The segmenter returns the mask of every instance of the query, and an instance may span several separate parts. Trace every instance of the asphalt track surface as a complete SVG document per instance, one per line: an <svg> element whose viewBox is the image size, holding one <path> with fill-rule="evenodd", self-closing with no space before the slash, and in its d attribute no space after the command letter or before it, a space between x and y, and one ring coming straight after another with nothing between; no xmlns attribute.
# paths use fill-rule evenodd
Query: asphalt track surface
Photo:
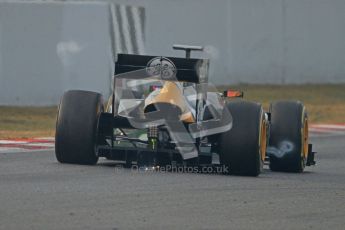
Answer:
<svg viewBox="0 0 345 230"><path fill-rule="evenodd" d="M80 166L57 164L53 151L46 151L15 153L0 153L0 229L246 229L345 229L345 136L327 136L325 137L313 137L318 163L316 167L309 167L304 174L280 173L271 172L267 169L258 178L188 173L139 173L128 170L119 170L112 162L102 161L96 166Z"/></svg>

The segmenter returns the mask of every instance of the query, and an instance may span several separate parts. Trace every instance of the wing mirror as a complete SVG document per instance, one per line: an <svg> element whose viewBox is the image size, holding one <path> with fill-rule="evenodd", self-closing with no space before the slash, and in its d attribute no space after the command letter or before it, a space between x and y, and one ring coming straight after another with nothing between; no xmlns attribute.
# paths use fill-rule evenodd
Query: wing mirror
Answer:
<svg viewBox="0 0 345 230"><path fill-rule="evenodd" d="M243 98L244 94L243 91L233 90L226 90L225 92L224 90L223 96L227 98Z"/></svg>

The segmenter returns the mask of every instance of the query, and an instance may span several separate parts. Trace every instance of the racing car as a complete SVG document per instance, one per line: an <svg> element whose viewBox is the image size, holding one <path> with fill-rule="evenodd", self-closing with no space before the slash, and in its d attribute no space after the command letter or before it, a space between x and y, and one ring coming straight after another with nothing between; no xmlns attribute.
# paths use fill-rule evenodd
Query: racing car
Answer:
<svg viewBox="0 0 345 230"><path fill-rule="evenodd" d="M270 104L269 111L265 112L261 104L243 99L243 92L231 89L220 92L208 82L209 59L191 58L191 51L204 51L202 46L174 45L173 49L185 51L185 57L172 57L126 54L118 54L115 66L115 74L112 81L112 91L107 102L100 93L80 90L71 90L64 93L59 106L56 125L55 152L57 160L61 163L95 165L100 157L121 162L128 167L135 166L154 169L170 166L226 167L223 173L250 176L258 176L263 170L265 162L272 171L303 172L305 166L315 165L314 154L308 136L308 115L305 107L301 101L275 101Z"/></svg>

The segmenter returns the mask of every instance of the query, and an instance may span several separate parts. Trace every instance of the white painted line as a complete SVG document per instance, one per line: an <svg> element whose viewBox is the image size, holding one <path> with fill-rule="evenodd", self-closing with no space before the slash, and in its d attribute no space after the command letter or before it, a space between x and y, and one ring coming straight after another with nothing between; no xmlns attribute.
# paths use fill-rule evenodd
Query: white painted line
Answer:
<svg viewBox="0 0 345 230"><path fill-rule="evenodd" d="M9 140L0 140L0 144L27 144L28 142L27 141L23 141Z"/></svg>
<svg viewBox="0 0 345 230"><path fill-rule="evenodd" d="M344 130L345 132L345 125L330 125L324 124L320 124L318 125L312 125L311 128L316 128L325 129L334 130L332 129L339 130Z"/></svg>
<svg viewBox="0 0 345 230"><path fill-rule="evenodd" d="M314 133L331 133L340 134L344 134L345 132L345 131L329 130L314 129L310 129L309 132Z"/></svg>
<svg viewBox="0 0 345 230"><path fill-rule="evenodd" d="M44 147L53 147L56 145L53 143L29 143L24 146L29 146Z"/></svg>
<svg viewBox="0 0 345 230"><path fill-rule="evenodd" d="M345 135L345 125L341 124L313 124L315 125L310 125L309 130L310 136L334 136Z"/></svg>

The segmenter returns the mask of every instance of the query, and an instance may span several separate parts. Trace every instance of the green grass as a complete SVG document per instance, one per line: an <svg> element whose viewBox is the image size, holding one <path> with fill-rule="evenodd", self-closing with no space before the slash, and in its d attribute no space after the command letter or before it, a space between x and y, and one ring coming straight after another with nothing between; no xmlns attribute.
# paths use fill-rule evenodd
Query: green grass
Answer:
<svg viewBox="0 0 345 230"><path fill-rule="evenodd" d="M262 103L267 110L270 102L276 100L300 100L306 105L309 117L311 123L345 123L345 84L334 85L328 84L330 85L290 85L284 86L266 85L238 85L230 88L238 89L244 91L244 97L249 100L253 100Z"/></svg>
<svg viewBox="0 0 345 230"><path fill-rule="evenodd" d="M17 138L40 137L46 137L53 136L55 131L55 123L56 117L57 107L16 107L0 106L0 138Z"/></svg>
<svg viewBox="0 0 345 230"><path fill-rule="evenodd" d="M243 90L246 99L263 103L264 107L267 109L270 101L279 100L299 100L305 103L309 114L310 123L345 123L345 84L337 85L294 85L280 86L270 85L266 86L262 85L238 85L229 88ZM0 139L7 138L17 138L40 137L54 136L57 107L16 107L0 106ZM225 87L218 87L225 90Z"/></svg>

